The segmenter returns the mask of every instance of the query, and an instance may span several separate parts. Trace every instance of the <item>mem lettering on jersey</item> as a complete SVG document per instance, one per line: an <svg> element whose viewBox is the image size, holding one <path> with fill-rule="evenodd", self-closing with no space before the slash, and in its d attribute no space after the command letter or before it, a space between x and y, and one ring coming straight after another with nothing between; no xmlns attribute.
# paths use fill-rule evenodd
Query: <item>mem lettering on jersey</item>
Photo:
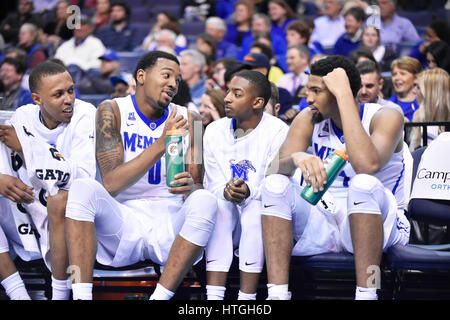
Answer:
<svg viewBox="0 0 450 320"><path fill-rule="evenodd" d="M230 166L232 173L232 178L241 178L245 181L248 181L248 176L249 170L253 170L251 171L256 172L255 168L249 160L242 160L237 163L234 163L235 160L231 159L233 160L230 160Z"/></svg>
<svg viewBox="0 0 450 320"><path fill-rule="evenodd" d="M145 149L151 145L155 142L156 142L157 138L139 135L136 133L132 133L131 135L126 131L123 132L124 141L123 139L124 145L124 149L127 150L134 152L136 151L136 148L143 149Z"/></svg>

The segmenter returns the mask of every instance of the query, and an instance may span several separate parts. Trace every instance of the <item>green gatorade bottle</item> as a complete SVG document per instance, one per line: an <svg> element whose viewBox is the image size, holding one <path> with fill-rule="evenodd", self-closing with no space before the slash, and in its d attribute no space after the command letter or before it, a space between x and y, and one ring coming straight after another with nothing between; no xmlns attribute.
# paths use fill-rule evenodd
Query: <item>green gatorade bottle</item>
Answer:
<svg viewBox="0 0 450 320"><path fill-rule="evenodd" d="M322 191L314 192L312 185L304 188L301 195L304 199L313 205L316 205L317 203L322 197L337 176L341 171L345 165L349 157L346 154L346 150L335 150L328 155L328 157L323 161L327 176L327 182L324 186Z"/></svg>

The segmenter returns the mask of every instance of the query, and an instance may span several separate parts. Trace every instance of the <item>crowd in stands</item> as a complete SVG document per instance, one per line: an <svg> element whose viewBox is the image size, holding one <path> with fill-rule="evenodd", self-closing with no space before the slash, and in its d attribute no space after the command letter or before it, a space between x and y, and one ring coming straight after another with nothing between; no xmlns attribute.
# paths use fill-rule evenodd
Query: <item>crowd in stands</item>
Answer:
<svg viewBox="0 0 450 320"><path fill-rule="evenodd" d="M427 6L398 0L306 0L300 1L278 0L184 0L164 7L164 2L149 0L117 1L113 0L15 0L13 5L3 4L0 28L0 110L14 110L33 101L28 82L31 70L43 62L50 59L64 66L73 78L77 98L97 105L105 99L124 97L135 92L135 66L141 56L150 51L164 51L178 57L181 79L173 102L198 113L204 128L225 116L225 102L229 85L234 75L243 70L257 70L271 83L271 98L264 111L282 120L289 126L302 109L308 108L306 89L314 63L330 55L346 56L355 64L361 78L361 85L357 97L358 103L375 103L396 109L403 114L405 122L450 122L450 30L449 25L450 1L431 1ZM411 152L421 146L422 130L414 127L405 138ZM411 21L414 12L429 12L429 21ZM442 125L427 132L429 142L445 130ZM142 13L148 13L147 21L134 21L135 16ZM197 32L185 29L188 25L197 27Z"/></svg>
<svg viewBox="0 0 450 320"><path fill-rule="evenodd" d="M115 92L112 77L124 76L129 79L134 71L129 63L121 66L123 54L129 53L136 61L143 53L157 49L176 54L181 62L182 76L187 85L191 109L198 110L204 93L212 89L226 90L224 79L227 73L263 66L268 58L268 79L278 87L284 102L280 109L279 117L289 123L298 112L308 105L302 98L311 63L330 54L350 57L355 63L368 59L377 62L384 84L381 95L402 107L406 118L411 121L415 110L419 107L413 88L421 71L438 67L448 72L450 68L448 10L444 1L440 4L433 3L429 10L431 18L427 25L417 25L401 14L405 12L414 12L416 5L392 0L366 1L359 0L287 1L283 0L257 1L247 0L181 1L178 10L151 11L149 1L71 0L49 1L20 0L7 8L0 26L0 54L2 59L18 52L19 62L9 59L4 68L12 65L20 77L20 91L16 82L8 83L8 71L2 72L1 95L3 99L0 109L14 109L19 106L10 101L22 102L28 94L27 76L33 67L49 58L57 58L68 68L75 81L77 95L111 95ZM144 36L133 19L133 10L149 10L148 23L149 27ZM185 34L183 28L186 23L197 23L200 27L197 34ZM70 5L76 5L81 14L76 21L72 13ZM255 61L249 55L254 53L265 55Z"/></svg>

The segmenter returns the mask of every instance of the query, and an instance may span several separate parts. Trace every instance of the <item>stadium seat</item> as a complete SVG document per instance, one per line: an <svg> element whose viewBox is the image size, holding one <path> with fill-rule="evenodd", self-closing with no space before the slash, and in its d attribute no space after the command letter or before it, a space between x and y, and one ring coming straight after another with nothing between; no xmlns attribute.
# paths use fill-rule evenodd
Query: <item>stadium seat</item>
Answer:
<svg viewBox="0 0 450 320"><path fill-rule="evenodd" d="M134 23L139 22L149 22L150 18L150 8L147 6L143 6L139 7L133 7L130 16L130 21Z"/></svg>
<svg viewBox="0 0 450 320"><path fill-rule="evenodd" d="M79 99L92 104L97 108L100 104L102 102L107 99L111 99L111 95L105 94L83 94L79 96Z"/></svg>
<svg viewBox="0 0 450 320"><path fill-rule="evenodd" d="M118 52L119 59L120 63L119 72L132 73L133 73L139 60L143 54L143 52L137 51L135 52Z"/></svg>
<svg viewBox="0 0 450 320"><path fill-rule="evenodd" d="M388 249L386 256L386 265L392 271L393 281L396 285L392 296L396 299L408 298L411 288L407 287L412 274L416 276L424 272L422 279L415 279L422 282L424 277L430 278L432 274L438 279L446 279L447 285L450 278L450 239L448 235L448 226L450 226L450 201L441 200L421 199L414 198L409 201L408 212L410 219L423 222L447 226L447 237L448 243L436 245L426 244L409 244L405 246L397 245ZM414 182L420 160L427 147L423 147L411 152L414 160L412 177ZM444 286L442 288L442 281L437 280L433 288L434 292L439 292L439 298L450 297L450 290Z"/></svg>

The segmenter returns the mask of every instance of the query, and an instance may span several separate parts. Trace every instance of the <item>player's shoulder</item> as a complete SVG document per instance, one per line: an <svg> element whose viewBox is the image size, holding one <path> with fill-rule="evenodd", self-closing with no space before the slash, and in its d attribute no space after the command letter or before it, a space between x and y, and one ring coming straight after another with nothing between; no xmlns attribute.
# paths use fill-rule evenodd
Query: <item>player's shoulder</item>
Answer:
<svg viewBox="0 0 450 320"><path fill-rule="evenodd" d="M228 129L229 131L231 124L231 119L227 118L228 117L223 117L223 118L213 121L206 126L204 136L217 135L219 131L221 135L225 135L225 131L224 130Z"/></svg>
<svg viewBox="0 0 450 320"><path fill-rule="evenodd" d="M264 113L263 118L262 120L266 123L269 128L280 130L288 129L289 127L284 121L279 118L267 113Z"/></svg>
<svg viewBox="0 0 450 320"><path fill-rule="evenodd" d="M38 105L34 104L27 104L19 107L15 110L13 117L27 116L39 113L40 109L40 108Z"/></svg>

